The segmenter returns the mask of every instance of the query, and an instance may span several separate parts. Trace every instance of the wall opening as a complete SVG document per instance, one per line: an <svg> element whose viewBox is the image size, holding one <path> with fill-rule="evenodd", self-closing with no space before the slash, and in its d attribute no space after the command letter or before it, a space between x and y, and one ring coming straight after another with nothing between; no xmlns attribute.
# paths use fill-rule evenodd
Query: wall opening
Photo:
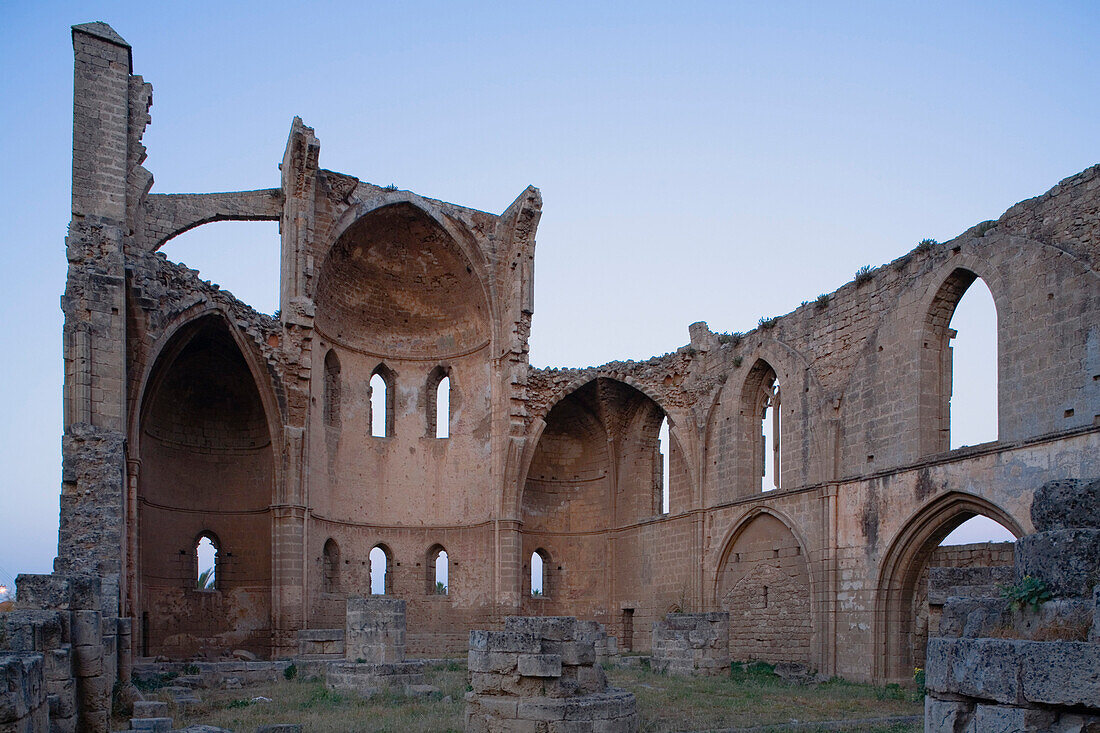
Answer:
<svg viewBox="0 0 1100 733"><path fill-rule="evenodd" d="M392 591L391 569L391 558L389 549L380 544L373 547L368 555L370 575L370 591L372 595L386 595Z"/></svg>
<svg viewBox="0 0 1100 733"><path fill-rule="evenodd" d="M427 582L426 591L430 595L439 595L444 596L449 595L449 555L441 545L434 545L428 552L425 565Z"/></svg>
<svg viewBox="0 0 1100 733"><path fill-rule="evenodd" d="M219 221L196 226L170 239L160 249L169 259L199 271L199 277L217 284L261 313L272 314L279 308L279 290L281 263L281 242L278 221Z"/></svg>
<svg viewBox="0 0 1100 733"><path fill-rule="evenodd" d="M549 556L547 552L540 548L533 552L530 559L531 581L531 596L538 598L545 598L549 596L548 572Z"/></svg>
<svg viewBox="0 0 1100 733"><path fill-rule="evenodd" d="M954 334L950 342L951 386L949 412L950 418L949 429L951 449L998 440L998 343L996 306L986 283L979 277L965 292L956 307L949 324L949 335Z"/></svg>
<svg viewBox="0 0 1100 733"><path fill-rule="evenodd" d="M629 652L633 652L633 626L634 608L626 608L622 610L622 646L625 651Z"/></svg>
<svg viewBox="0 0 1100 733"><path fill-rule="evenodd" d="M667 515L670 511L670 471L669 467L670 457L670 442L668 417L663 417L658 433L658 449L660 458L661 474L661 513Z"/></svg>
<svg viewBox="0 0 1100 733"><path fill-rule="evenodd" d="M218 547L210 534L203 533L197 542L195 554L197 571L196 588L200 590L215 590L217 586L217 561Z"/></svg>
<svg viewBox="0 0 1100 733"><path fill-rule="evenodd" d="M770 393L765 396L765 406L762 418L761 433L763 442L762 451L764 462L762 481L762 491L770 491L780 488L781 437L781 426L782 412L780 403L781 391L777 381L772 386Z"/></svg>
<svg viewBox="0 0 1100 733"><path fill-rule="evenodd" d="M340 550L338 545L334 539L330 538L324 544L322 562L323 560L322 591L325 593L338 593L340 584L339 574L340 568Z"/></svg>
<svg viewBox="0 0 1100 733"><path fill-rule="evenodd" d="M435 367L429 374L426 383L425 398L426 414L426 435L440 439L450 438L452 384L451 379L451 368L443 365Z"/></svg>
<svg viewBox="0 0 1100 733"><path fill-rule="evenodd" d="M369 397L371 416L371 437L391 437L395 431L395 411L394 407L395 391L395 376L394 372L381 363L373 372L369 384Z"/></svg>
<svg viewBox="0 0 1100 733"><path fill-rule="evenodd" d="M324 362L323 393L323 419L326 426L340 426L341 390L341 365L335 350L331 349L326 354Z"/></svg>
<svg viewBox="0 0 1100 733"><path fill-rule="evenodd" d="M741 464L745 475L751 477L749 493L780 489L782 485L782 445L781 390L775 370L765 361L758 359L748 374L742 391L740 417L743 427L742 432Z"/></svg>
<svg viewBox="0 0 1100 733"><path fill-rule="evenodd" d="M921 342L919 422L921 455L927 455L998 439L998 322L995 304L987 285L973 271L958 268L947 277L937 292L926 315Z"/></svg>
<svg viewBox="0 0 1100 733"><path fill-rule="evenodd" d="M877 614L882 621L876 633L879 650L875 675L880 681L897 682L911 679L913 668L924 666L928 636L938 628L943 599L929 593L930 568L1008 568L1014 562L1014 540L1023 533L1015 520L996 506L969 494L951 493L934 503L909 522L892 544L884 559ZM968 582L966 573L952 580L951 595L988 595L991 575L983 569Z"/></svg>

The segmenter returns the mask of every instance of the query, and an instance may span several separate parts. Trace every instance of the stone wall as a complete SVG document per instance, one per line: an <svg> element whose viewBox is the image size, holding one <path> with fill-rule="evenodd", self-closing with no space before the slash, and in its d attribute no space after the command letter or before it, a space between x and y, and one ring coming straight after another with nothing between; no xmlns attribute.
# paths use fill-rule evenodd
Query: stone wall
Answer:
<svg viewBox="0 0 1100 733"><path fill-rule="evenodd" d="M729 647L730 614L723 612L706 613L669 613L665 621L653 623L651 667L657 671L683 675L708 675L715 676L729 673L731 659Z"/></svg>
<svg viewBox="0 0 1100 733"><path fill-rule="evenodd" d="M567 617L508 617L504 631L471 631L468 664L472 689L466 696L465 730L469 733L486 733L504 730L522 730L537 733L562 733L579 730L599 730L611 733L630 733L639 729L634 694L608 687L602 667L596 662L594 643L578 639L576 618Z"/></svg>
<svg viewBox="0 0 1100 733"><path fill-rule="evenodd" d="M106 24L74 27L73 215L66 243L69 273L64 299L65 429L58 572L99 575L102 617L132 619L135 650L184 658L244 647L263 657L297 653L300 630L340 627L347 597L368 594L371 549L388 553L387 594L407 601L407 651L432 656L465 648L464 634L516 614L572 614L602 624L629 649L650 649L652 625L670 611L729 611L733 655L804 663L826 673L879 681L907 679L919 658L921 570L950 525L981 513L1024 535L1033 488L1048 479L1100 473L1099 245L1100 168L1091 168L944 243L923 244L852 282L741 334L715 334L702 322L690 326L690 343L659 357L574 369L532 369L527 357L533 307L533 266L542 195L530 186L497 215L321 169L319 137L294 118L277 177L250 190L217 194L152 193L141 136L150 120L151 87L132 71L130 46ZM192 226L228 219L280 220L280 303L277 317L262 314L154 249ZM968 287L980 276L998 303L999 426L995 442L950 451L951 314ZM761 398L781 394L780 489L762 492ZM221 541L219 585L211 592L194 588L194 542L205 531ZM452 387L448 438L435 438L434 389L444 374ZM371 378L387 379L387 435L372 435ZM433 550L449 554L449 592L437 595L428 581ZM240 408L216 416L202 412L214 377ZM661 486L657 430L668 419L670 485ZM546 556L546 594L531 594L533 552ZM323 548L339 545L340 564L326 574ZM672 500L665 514L658 498L666 487Z"/></svg>

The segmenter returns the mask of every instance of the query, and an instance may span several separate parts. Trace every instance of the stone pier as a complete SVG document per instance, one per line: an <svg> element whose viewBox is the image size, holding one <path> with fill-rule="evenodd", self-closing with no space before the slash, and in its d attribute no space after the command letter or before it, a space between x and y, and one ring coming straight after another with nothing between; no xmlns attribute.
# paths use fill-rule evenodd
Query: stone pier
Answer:
<svg viewBox="0 0 1100 733"><path fill-rule="evenodd" d="M600 731L606 733L634 733L639 724L634 694L607 686L603 669L596 661L595 644L589 640L582 640L587 630L578 630L577 619L570 617L508 617L503 631L473 631L470 635L469 667L472 690L467 695L465 730L469 733L484 733L502 731L528 731L532 733L570 733L584 731Z"/></svg>

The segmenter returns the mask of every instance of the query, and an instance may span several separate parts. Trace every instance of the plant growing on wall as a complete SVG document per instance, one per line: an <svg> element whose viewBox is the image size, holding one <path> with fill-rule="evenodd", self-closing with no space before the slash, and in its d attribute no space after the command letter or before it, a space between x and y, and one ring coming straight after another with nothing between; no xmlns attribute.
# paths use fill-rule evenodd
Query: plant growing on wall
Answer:
<svg viewBox="0 0 1100 733"><path fill-rule="evenodd" d="M1041 605L1052 598L1052 593L1044 581L1027 574L1018 583L1010 585L998 585L1002 597L1007 599L1012 610L1020 611L1028 607L1037 611Z"/></svg>

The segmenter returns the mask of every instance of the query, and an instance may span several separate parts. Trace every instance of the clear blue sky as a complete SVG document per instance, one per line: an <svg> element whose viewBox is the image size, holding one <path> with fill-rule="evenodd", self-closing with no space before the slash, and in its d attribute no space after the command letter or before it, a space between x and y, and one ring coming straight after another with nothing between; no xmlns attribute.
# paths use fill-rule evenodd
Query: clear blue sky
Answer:
<svg viewBox="0 0 1100 733"><path fill-rule="evenodd" d="M69 25L106 20L134 46L134 70L154 84L153 122L145 137L158 192L274 187L291 118L298 114L318 131L322 166L473 207L500 213L529 183L541 187L545 202L537 260L532 363L580 366L671 351L687 341L687 324L706 319L715 330L748 330L762 316L781 314L848 281L859 265L889 262L926 236L945 240L1099 160L1100 5L1092 2L759 3L617 3L200 3L7 2L0 11L0 95L4 133L0 138L0 242L5 256L0 378L6 412L0 443L0 575L49 569L56 546L61 420L61 295L65 279L64 236L69 217L72 65ZM278 242L273 224L223 225L199 229L169 244L167 254L192 266L264 311L275 309Z"/></svg>

